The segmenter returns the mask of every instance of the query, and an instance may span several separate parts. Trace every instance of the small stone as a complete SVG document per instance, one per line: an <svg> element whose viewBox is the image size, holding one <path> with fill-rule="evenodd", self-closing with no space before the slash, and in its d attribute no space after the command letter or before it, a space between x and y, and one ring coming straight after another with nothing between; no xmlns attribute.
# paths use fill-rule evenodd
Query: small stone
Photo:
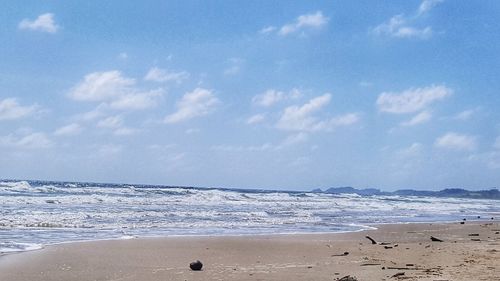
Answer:
<svg viewBox="0 0 500 281"><path fill-rule="evenodd" d="M191 262L190 265L191 270L196 271L200 271L202 269L203 265L201 261L197 260L195 262Z"/></svg>

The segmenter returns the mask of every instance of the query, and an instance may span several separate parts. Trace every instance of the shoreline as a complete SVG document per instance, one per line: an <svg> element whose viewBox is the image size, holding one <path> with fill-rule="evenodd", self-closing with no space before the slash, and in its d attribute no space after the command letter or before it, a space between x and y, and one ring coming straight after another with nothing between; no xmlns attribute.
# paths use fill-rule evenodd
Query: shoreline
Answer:
<svg viewBox="0 0 500 281"><path fill-rule="evenodd" d="M399 280L391 276L403 270L406 280L500 280L500 234L500 223L496 221L467 221L464 225L457 223L414 223L379 225L378 229L344 233L270 234L230 236L176 236L110 240L86 241L49 245L40 250L8 254L0 257L0 281L54 280L146 280L332 280L348 275L357 276L359 280ZM190 262L198 259L205 263L204 271L198 272L191 271L188 266ZM385 244L372 245L365 235ZM439 237L446 242L431 242L430 236Z"/></svg>
<svg viewBox="0 0 500 281"><path fill-rule="evenodd" d="M348 231L339 231L329 232L325 231L297 232L259 233L226 234L183 234L161 235L142 236L136 235L126 235L122 237L102 238L97 239L65 241L45 244L35 243L18 243L21 244L40 245L40 248L25 250L0 252L0 257L8 255L42 250L46 247L68 244L107 241L116 241L142 239L161 239L183 237L188 238L207 237L238 237L267 236L274 237L272 236L303 235L327 235L344 234L362 232L372 230L376 230L384 226L392 226L414 224L453 224L458 222L456 220L452 221L440 221L428 222L424 221L420 222L395 222L383 223L355 224L363 229ZM473 224L495 222L492 217L491 221L482 217L481 219L469 220L467 224Z"/></svg>

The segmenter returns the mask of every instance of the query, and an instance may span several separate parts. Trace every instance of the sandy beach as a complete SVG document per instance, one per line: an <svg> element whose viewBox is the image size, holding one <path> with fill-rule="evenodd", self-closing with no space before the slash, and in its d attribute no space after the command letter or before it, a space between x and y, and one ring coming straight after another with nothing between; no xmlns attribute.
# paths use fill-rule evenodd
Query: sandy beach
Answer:
<svg viewBox="0 0 500 281"><path fill-rule="evenodd" d="M150 238L72 243L48 246L43 250L0 256L0 281L38 281L137 280L150 281L159 280L337 280L348 275L354 276L359 280L440 280L500 280L500 223L496 221L471 223L382 225L376 230L352 233L224 237L186 237ZM203 271L189 270L189 263L198 259L204 263ZM432 242L430 236L441 239L445 242ZM378 244L373 244L367 239L367 235L376 240Z"/></svg>

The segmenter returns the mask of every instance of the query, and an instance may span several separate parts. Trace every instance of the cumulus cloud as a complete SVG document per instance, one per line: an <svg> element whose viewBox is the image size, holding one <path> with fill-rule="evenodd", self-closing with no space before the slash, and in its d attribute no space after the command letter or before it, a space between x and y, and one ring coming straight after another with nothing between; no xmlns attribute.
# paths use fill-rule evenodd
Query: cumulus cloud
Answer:
<svg viewBox="0 0 500 281"><path fill-rule="evenodd" d="M477 145L477 138L474 136L459 134L453 132L449 132L444 135L436 139L435 144L436 147L448 149L457 150L471 151L476 149Z"/></svg>
<svg viewBox="0 0 500 281"><path fill-rule="evenodd" d="M374 33L378 35L386 35L391 37L404 38L408 38L427 39L431 37L432 33L432 28L429 26L422 28L418 28L408 25L408 20L402 15L396 15L386 22L379 25L373 29Z"/></svg>
<svg viewBox="0 0 500 281"><path fill-rule="evenodd" d="M54 131L54 135L57 136L72 136L77 135L81 133L83 129L78 123L72 123L65 126L63 126Z"/></svg>
<svg viewBox="0 0 500 281"><path fill-rule="evenodd" d="M111 108L121 110L140 110L155 107L157 104L157 99L163 95L163 89L158 89L145 92L141 92L126 94L117 98L116 100L111 101L110 106Z"/></svg>
<svg viewBox="0 0 500 281"><path fill-rule="evenodd" d="M269 89L264 92L265 93L259 94L257 95L252 98L252 103L259 106L268 107L273 105L281 101L289 99L296 99L300 97L302 95L299 90L295 89L293 89L288 93L287 93L273 89Z"/></svg>
<svg viewBox="0 0 500 281"><path fill-rule="evenodd" d="M418 14L420 15L428 12L433 8L444 1L445 0L423 0L418 9Z"/></svg>
<svg viewBox="0 0 500 281"><path fill-rule="evenodd" d="M107 101L127 94L131 91L131 87L136 83L134 79L123 77L120 71L97 72L91 73L85 76L84 79L73 88L70 93L70 97L78 101Z"/></svg>
<svg viewBox="0 0 500 281"><path fill-rule="evenodd" d="M274 26L269 26L262 28L259 32L259 33L264 34L268 34L274 32L277 28Z"/></svg>
<svg viewBox="0 0 500 281"><path fill-rule="evenodd" d="M453 94L453 90L442 85L437 86L433 85L428 87L420 88L414 88L408 89L400 93L388 92L384 92L379 95L376 102L378 109L383 112L399 114L406 113L412 113L423 109L427 106L436 101L441 100Z"/></svg>
<svg viewBox="0 0 500 281"><path fill-rule="evenodd" d="M0 121L5 120L13 120L18 119L29 116L37 112L39 108L37 105L25 106L20 105L15 98L7 98L0 101Z"/></svg>
<svg viewBox="0 0 500 281"><path fill-rule="evenodd" d="M198 117L202 116L207 115L213 112L219 101L212 92L212 90L201 88L197 88L190 92L187 93L176 103L177 111L170 115L166 116L164 121L167 123L176 123Z"/></svg>
<svg viewBox="0 0 500 281"><path fill-rule="evenodd" d="M139 132L137 129L131 128L124 125L123 117L118 115L116 116L110 116L105 118L98 121L96 126L100 128L107 129L111 131L114 135L121 136L126 136L135 134Z"/></svg>
<svg viewBox="0 0 500 281"><path fill-rule="evenodd" d="M305 28L314 28L316 29L326 25L329 19L323 15L321 11L318 11L315 13L301 15L292 23L283 25L279 30L277 34L284 36L294 33Z"/></svg>
<svg viewBox="0 0 500 281"><path fill-rule="evenodd" d="M124 110L140 110L150 108L156 106L157 99L163 95L163 90L159 89L148 91L142 91L137 88L135 79L124 77L120 71L112 70L114 71L98 72L90 73L84 77L83 81L81 81L70 90L69 96L76 101L93 102L101 102L113 109Z"/></svg>
<svg viewBox="0 0 500 281"><path fill-rule="evenodd" d="M426 14L433 8L437 5L443 1L441 0L424 0L420 5L416 12L414 16L409 17L402 15L396 15L392 17L387 21L373 28L373 32L377 35L381 35L398 38L404 38L427 39L431 37L433 33L432 27L428 26L422 27L416 27L416 25L421 19L422 15Z"/></svg>
<svg viewBox="0 0 500 281"><path fill-rule="evenodd" d="M330 130L339 126L345 126L353 124L359 120L359 116L353 112L345 115L334 117L335 118L320 120L315 114L322 110L331 101L331 94L324 94L324 95L314 98L302 106L291 106L286 108L278 121L276 127L283 130L298 131L309 131Z"/></svg>
<svg viewBox="0 0 500 281"><path fill-rule="evenodd" d="M45 133L37 132L29 133L25 135L16 135L12 134L5 136L0 137L0 145L3 146L24 149L37 149L48 148L53 146L53 142L47 137Z"/></svg>
<svg viewBox="0 0 500 281"><path fill-rule="evenodd" d="M158 82L168 82L172 81L177 83L181 83L182 82L190 77L190 75L187 71L174 72L159 68L155 67L152 67L148 72L144 78L144 80Z"/></svg>
<svg viewBox="0 0 500 281"><path fill-rule="evenodd" d="M277 127L284 130L315 130L319 122L317 118L312 115L320 110L330 102L331 98L331 94L324 94L324 95L311 99L309 102L301 106L291 106L286 108L278 122Z"/></svg>
<svg viewBox="0 0 500 281"><path fill-rule="evenodd" d="M301 15L296 18L294 22L283 25L280 29L274 26L267 26L260 30L260 34L268 34L272 33L276 31L278 35L285 36L307 29L318 29L327 24L330 18L324 16L321 11L316 11L318 12L307 14Z"/></svg>
<svg viewBox="0 0 500 281"><path fill-rule="evenodd" d="M285 95L283 92L272 89L269 89L263 93L255 96L252 98L252 102L257 105L261 106L268 107L284 99Z"/></svg>
<svg viewBox="0 0 500 281"><path fill-rule="evenodd" d="M55 23L54 18L54 14L50 13L44 13L46 14L39 15L35 20L25 19L24 19L19 23L18 28L22 30L30 30L43 32L50 33L56 33L60 27Z"/></svg>
<svg viewBox="0 0 500 281"><path fill-rule="evenodd" d="M413 126L427 122L431 120L432 116L432 114L431 113L427 111L423 111L416 115L412 118L409 120L402 123L400 124L403 126Z"/></svg>
<svg viewBox="0 0 500 281"><path fill-rule="evenodd" d="M246 123L249 124L255 124L263 122L265 119L265 114L255 114L247 119Z"/></svg>

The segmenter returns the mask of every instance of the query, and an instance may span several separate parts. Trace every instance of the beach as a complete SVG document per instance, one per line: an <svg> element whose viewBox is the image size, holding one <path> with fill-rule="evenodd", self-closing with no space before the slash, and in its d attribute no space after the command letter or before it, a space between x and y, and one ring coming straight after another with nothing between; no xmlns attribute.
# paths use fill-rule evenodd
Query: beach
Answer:
<svg viewBox="0 0 500 281"><path fill-rule="evenodd" d="M474 222L401 224L382 225L373 230L345 233L230 236L183 236L160 238L146 238L68 243L47 246L41 250L0 256L0 281L38 281L137 280L151 281L157 280L337 280L348 275L354 276L359 280L454 280L500 280L500 222L491 220ZM199 259L204 265L202 271L191 271L189 263ZM430 241L432 236L444 241L440 242ZM373 238L378 244L373 244L366 236Z"/></svg>

